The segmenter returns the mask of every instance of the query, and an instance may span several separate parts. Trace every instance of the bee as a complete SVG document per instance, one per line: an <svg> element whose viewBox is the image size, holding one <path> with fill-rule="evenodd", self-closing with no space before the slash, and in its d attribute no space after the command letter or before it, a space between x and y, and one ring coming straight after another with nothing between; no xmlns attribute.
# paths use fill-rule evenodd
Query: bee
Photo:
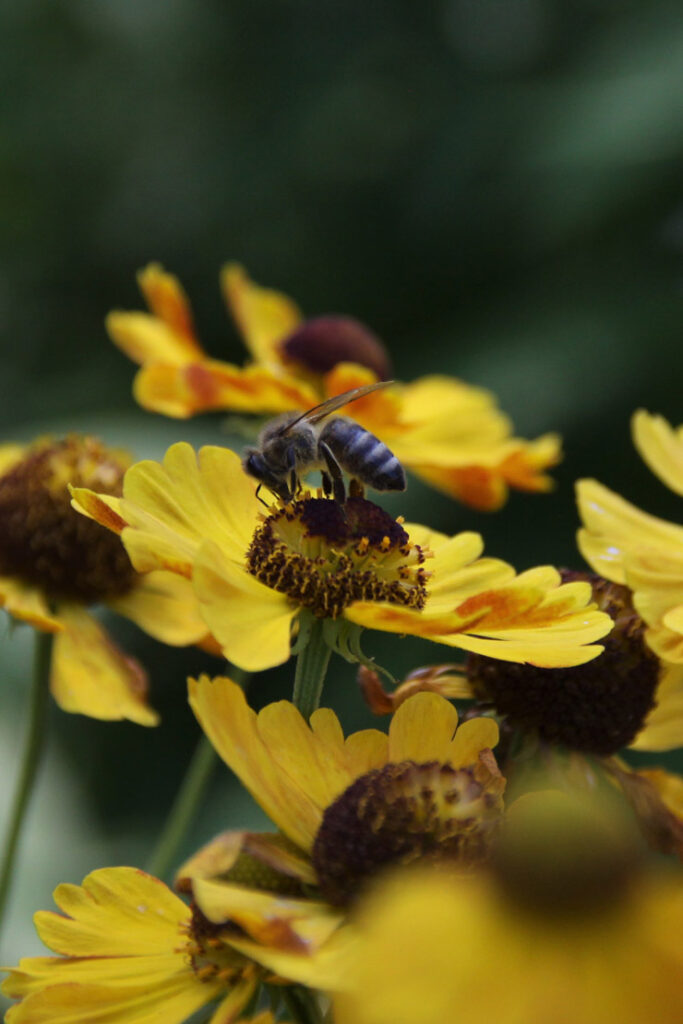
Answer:
<svg viewBox="0 0 683 1024"><path fill-rule="evenodd" d="M346 496L344 471L360 482L378 491L405 491L406 481L404 470L396 456L382 441L355 421L342 416L332 417L332 413L350 403L393 382L383 381L356 388L329 399L301 414L289 413L269 421L260 432L257 446L246 449L242 468L259 482L256 496L264 485L284 501L290 500L301 488L301 478L311 471L321 470L324 494L343 504Z"/></svg>

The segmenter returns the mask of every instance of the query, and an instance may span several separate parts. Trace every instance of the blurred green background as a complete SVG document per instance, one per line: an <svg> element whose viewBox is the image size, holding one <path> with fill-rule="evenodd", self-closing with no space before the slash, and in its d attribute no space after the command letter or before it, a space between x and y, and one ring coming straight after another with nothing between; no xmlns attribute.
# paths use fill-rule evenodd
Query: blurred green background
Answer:
<svg viewBox="0 0 683 1024"><path fill-rule="evenodd" d="M241 362L243 348L221 305L216 275L226 258L243 261L255 279L293 294L307 313L345 312L366 321L389 344L400 379L435 370L494 389L523 437L559 429L567 444L554 495L515 495L497 515L475 514L413 482L390 507L449 531L482 529L489 550L523 568L542 561L575 566L573 480L591 474L656 513L680 520L679 502L644 469L629 442L628 416L639 405L681 422L683 279L683 15L679 2L612 0L353 0L331 4L302 0L6 0L0 11L0 425L5 439L26 439L44 431L91 430L144 456L160 456L172 440L228 440L220 416L187 423L163 420L136 409L130 391L134 367L108 342L101 323L108 309L139 307L134 272L152 258L178 274L192 297L202 340L213 356ZM52 887L104 864L144 862L198 736L185 702L185 676L218 664L192 651L171 652L119 621L115 633L150 668L153 701L164 716L159 730L93 721L51 710L51 742L25 837L2 963L41 949L30 923L31 910L49 905ZM2 804L9 800L23 719L31 633L2 624ZM225 772L219 773L186 850L230 824L259 823L259 815ZM364 646L398 674L425 661L447 660L449 651L413 641L397 643L372 636ZM349 729L367 721L350 666L338 661L326 693ZM266 673L250 691L256 704L290 693L291 669Z"/></svg>

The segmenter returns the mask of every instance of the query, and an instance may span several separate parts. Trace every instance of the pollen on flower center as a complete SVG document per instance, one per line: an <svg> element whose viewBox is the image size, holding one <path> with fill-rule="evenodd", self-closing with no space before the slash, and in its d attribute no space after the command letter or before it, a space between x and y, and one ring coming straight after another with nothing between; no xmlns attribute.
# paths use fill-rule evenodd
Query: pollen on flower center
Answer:
<svg viewBox="0 0 683 1024"><path fill-rule="evenodd" d="M220 937L230 927L224 924L214 924L205 917L196 905L192 905L192 918L187 925L182 927L187 936L182 947L197 978L201 981L219 981L227 983L248 977L257 969L255 964L241 955Z"/></svg>
<svg viewBox="0 0 683 1024"><path fill-rule="evenodd" d="M31 446L23 458L0 477L0 574L16 576L26 583L40 587L49 597L74 600L88 604L126 592L135 580L134 570L119 538L72 509L67 484L97 488L101 492L117 495L121 493L122 479L127 466L122 457L108 450L96 439L71 436L61 441L43 440Z"/></svg>
<svg viewBox="0 0 683 1024"><path fill-rule="evenodd" d="M343 906L350 904L373 876L390 865L405 865L415 860L448 861L464 866L485 860L501 820L504 779L484 762L459 769L434 761L421 764L406 761L386 764L382 769L370 771L355 781L326 810L314 843L312 858L322 893L331 904Z"/></svg>
<svg viewBox="0 0 683 1024"><path fill-rule="evenodd" d="M401 524L372 502L360 497L351 497L342 505L331 499L305 498L285 505L269 516L256 531L247 553L247 568L250 573L271 588L286 594L295 602L309 609L318 617L336 618L354 600L384 601L422 609L427 595L425 585L428 575L422 566L426 554L418 545L412 544Z"/></svg>

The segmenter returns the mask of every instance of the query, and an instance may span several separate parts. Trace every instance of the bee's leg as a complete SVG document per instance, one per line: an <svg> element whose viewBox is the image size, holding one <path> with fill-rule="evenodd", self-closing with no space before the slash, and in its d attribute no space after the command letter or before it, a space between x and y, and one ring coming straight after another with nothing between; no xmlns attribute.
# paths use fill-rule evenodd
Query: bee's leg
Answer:
<svg viewBox="0 0 683 1024"><path fill-rule="evenodd" d="M332 451L326 442L320 440L318 448L325 462L329 475L332 480L332 488L334 500L340 504L344 504L346 495L342 470L337 461Z"/></svg>
<svg viewBox="0 0 683 1024"><path fill-rule="evenodd" d="M263 484L259 482L255 492L255 496L266 508L270 508L268 504L264 499L260 497L260 492L262 488Z"/></svg>
<svg viewBox="0 0 683 1024"><path fill-rule="evenodd" d="M321 474L322 480L322 485L325 496L329 498L332 493L333 487L332 480L330 476L327 472L323 470Z"/></svg>
<svg viewBox="0 0 683 1024"><path fill-rule="evenodd" d="M365 494L365 489L361 481L356 478L351 478L349 485L349 491L350 497L360 498L364 498Z"/></svg>

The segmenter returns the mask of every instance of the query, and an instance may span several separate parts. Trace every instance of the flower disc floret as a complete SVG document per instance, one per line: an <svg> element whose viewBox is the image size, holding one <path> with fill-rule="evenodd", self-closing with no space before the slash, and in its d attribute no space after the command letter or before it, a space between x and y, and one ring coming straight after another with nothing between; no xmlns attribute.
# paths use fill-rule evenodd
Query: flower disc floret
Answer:
<svg viewBox="0 0 683 1024"><path fill-rule="evenodd" d="M475 764L455 768L450 763L405 761L398 763L389 763L358 778L326 809L313 846L312 859L322 893L331 904L345 906L352 902L377 873L391 865L405 865L416 861L447 861L461 866L486 860L492 838L501 820L503 778Z"/></svg>
<svg viewBox="0 0 683 1024"><path fill-rule="evenodd" d="M256 529L247 554L247 570L267 586L284 594L319 617L336 618L355 600L383 601L421 609L425 604L427 574L422 566L426 554L419 545L411 544L407 533L400 524L375 504L363 498L351 498L342 506L332 499L308 498L290 503L276 510Z"/></svg>
<svg viewBox="0 0 683 1024"><path fill-rule="evenodd" d="M0 477L0 575L16 576L25 583L39 587L48 597L69 599L88 604L124 594L133 586L135 574L125 550L119 539L76 513L71 507L67 483L96 488L107 495L121 494L123 477L127 465L118 453L113 453L94 438L71 436L61 441L39 441Z"/></svg>

